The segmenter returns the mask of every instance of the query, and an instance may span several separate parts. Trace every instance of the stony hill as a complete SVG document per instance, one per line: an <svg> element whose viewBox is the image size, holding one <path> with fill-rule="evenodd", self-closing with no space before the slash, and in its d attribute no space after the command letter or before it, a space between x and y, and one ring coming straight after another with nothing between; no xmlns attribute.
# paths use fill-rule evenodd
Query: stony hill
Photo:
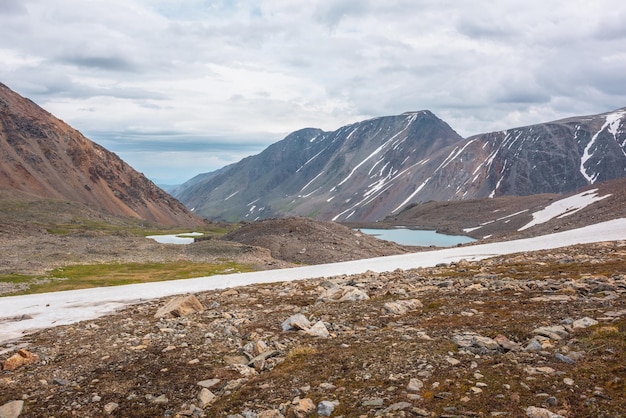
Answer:
<svg viewBox="0 0 626 418"><path fill-rule="evenodd" d="M94 205L112 214L128 216L154 221L167 225L197 225L202 222L181 204L127 164L116 155L86 138L82 134L29 100L18 95L0 82L0 189L25 192L39 197L78 202Z"/></svg>
<svg viewBox="0 0 626 418"><path fill-rule="evenodd" d="M212 173L197 176L175 190L174 195L197 213L211 219L224 220L247 220L298 215L324 220L349 221L375 221L397 213L408 205L432 201L456 201L513 195L524 196L546 193L567 193L588 185L626 176L626 108L603 114L573 118L462 138L449 126L429 111L414 112L364 121L329 132L313 129L305 129L295 132L256 155Z"/></svg>

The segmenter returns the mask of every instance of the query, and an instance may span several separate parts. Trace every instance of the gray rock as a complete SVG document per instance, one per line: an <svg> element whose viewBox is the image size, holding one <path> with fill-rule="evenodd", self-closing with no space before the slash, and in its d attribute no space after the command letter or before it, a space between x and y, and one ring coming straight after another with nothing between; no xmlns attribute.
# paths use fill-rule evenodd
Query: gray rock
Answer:
<svg viewBox="0 0 626 418"><path fill-rule="evenodd" d="M564 326L558 325L553 326L545 327L540 327L533 330L533 333L544 336L553 340L558 340L569 337L569 333L567 331Z"/></svg>
<svg viewBox="0 0 626 418"><path fill-rule="evenodd" d="M482 348L489 350L497 350L501 347L500 346L496 341L488 337L479 336L475 336L473 340L473 346L479 347Z"/></svg>
<svg viewBox="0 0 626 418"><path fill-rule="evenodd" d="M321 401L318 405L317 412L319 416L331 416L335 408L339 405L339 401L330 401L324 400L326 401Z"/></svg>
<svg viewBox="0 0 626 418"><path fill-rule="evenodd" d="M572 327L575 329L582 329L587 328L591 326L597 325L599 322L593 319L588 317L586 317L576 320L572 323Z"/></svg>
<svg viewBox="0 0 626 418"><path fill-rule="evenodd" d="M394 404L393 404L386 408L383 412L384 413L389 413L398 411L402 411L412 407L412 404L407 402L399 402Z"/></svg>
<svg viewBox="0 0 626 418"><path fill-rule="evenodd" d="M72 382L66 379L58 378L53 378L52 383L61 386L67 386L72 385Z"/></svg>
<svg viewBox="0 0 626 418"><path fill-rule="evenodd" d="M424 386L423 382L419 379L415 378L411 378L406 388L408 392L419 392Z"/></svg>
<svg viewBox="0 0 626 418"><path fill-rule="evenodd" d="M547 398L546 401L548 405L553 406L553 407L558 405L558 400L556 397L552 396L551 396Z"/></svg>
<svg viewBox="0 0 626 418"><path fill-rule="evenodd" d="M555 357L559 360L569 364L574 364L575 362L576 361L569 357L560 353L555 353Z"/></svg>
<svg viewBox="0 0 626 418"><path fill-rule="evenodd" d="M368 300L369 296L363 291L355 287L351 286L334 286L324 290L320 296L318 297L318 301L327 302L345 302L347 301L354 302L362 300Z"/></svg>
<svg viewBox="0 0 626 418"><path fill-rule="evenodd" d="M362 406L367 407L380 407L384 404L384 400L381 398L374 398L372 399L366 400L362 402Z"/></svg>
<svg viewBox="0 0 626 418"><path fill-rule="evenodd" d="M196 384L204 388L211 388L217 385L220 381L220 379L208 379L199 382Z"/></svg>
<svg viewBox="0 0 626 418"><path fill-rule="evenodd" d="M15 400L6 403L0 407L0 418L17 418L22 412L24 404L24 400Z"/></svg>
<svg viewBox="0 0 626 418"><path fill-rule="evenodd" d="M324 323L321 321L317 321L312 327L305 331L308 334L312 336L322 338L326 338L330 337L330 334Z"/></svg>
<svg viewBox="0 0 626 418"><path fill-rule="evenodd" d="M540 351L542 350L542 346L540 342L537 339L533 338L533 340L532 338L524 349L526 351Z"/></svg>
<svg viewBox="0 0 626 418"><path fill-rule="evenodd" d="M482 351L486 350L493 351L498 350L501 348L499 343L495 340L491 338L482 336L472 332L465 332L467 333L453 335L452 340L455 344L461 348L465 348L469 349L473 348L475 350Z"/></svg>
<svg viewBox="0 0 626 418"><path fill-rule="evenodd" d="M283 331L298 330L306 330L311 327L311 323L303 314L299 313L291 316L284 321L281 325Z"/></svg>
<svg viewBox="0 0 626 418"><path fill-rule="evenodd" d="M466 333L462 334L459 334L453 335L452 340L456 345L462 348L468 348L472 346L474 342L474 337L477 335L473 333Z"/></svg>

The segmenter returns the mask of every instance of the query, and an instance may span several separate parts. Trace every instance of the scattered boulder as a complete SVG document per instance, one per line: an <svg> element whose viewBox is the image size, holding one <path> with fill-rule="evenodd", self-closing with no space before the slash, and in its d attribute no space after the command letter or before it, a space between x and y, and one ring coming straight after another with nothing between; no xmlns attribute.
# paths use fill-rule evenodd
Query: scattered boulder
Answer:
<svg viewBox="0 0 626 418"><path fill-rule="evenodd" d="M206 379L208 380L204 380L197 383L200 387L206 388L208 389L213 387L220 383L220 379Z"/></svg>
<svg viewBox="0 0 626 418"><path fill-rule="evenodd" d="M423 307L423 304L417 299L413 299L409 300L403 300L392 302L388 302L383 305L383 308L385 312L396 315L400 315L408 313L408 312L417 310L419 308Z"/></svg>
<svg viewBox="0 0 626 418"><path fill-rule="evenodd" d="M24 400L15 400L4 404L4 405L0 406L0 418L17 418L22 412L24 404Z"/></svg>
<svg viewBox="0 0 626 418"><path fill-rule="evenodd" d="M318 301L325 302L354 302L364 300L369 300L367 293L353 286L335 286L324 290L320 296L318 297Z"/></svg>
<svg viewBox="0 0 626 418"><path fill-rule="evenodd" d="M406 388L408 392L419 392L424 386L423 382L419 379L415 378L411 378Z"/></svg>
<svg viewBox="0 0 626 418"><path fill-rule="evenodd" d="M534 329L532 332L539 335L544 336L553 340L560 340L569 336L569 334L563 325L556 325L555 326L541 327Z"/></svg>
<svg viewBox="0 0 626 418"><path fill-rule="evenodd" d="M24 349L20 349L19 351L4 361L3 366L3 370L7 371L11 371L23 366L31 364L39 361L39 356L28 351Z"/></svg>
<svg viewBox="0 0 626 418"><path fill-rule="evenodd" d="M298 330L308 330L311 326L310 321L303 314L299 313L292 316L286 319L281 325L283 331Z"/></svg>
<svg viewBox="0 0 626 418"><path fill-rule="evenodd" d="M323 400L325 401L321 401L318 405L317 412L319 416L331 416L335 408L339 405L339 401L331 401Z"/></svg>
<svg viewBox="0 0 626 418"><path fill-rule="evenodd" d="M200 408L205 408L207 407L215 400L216 396L209 389L205 388L202 388L197 397L199 404Z"/></svg>
<svg viewBox="0 0 626 418"><path fill-rule="evenodd" d="M587 328L591 326L597 325L599 322L593 319L588 317L586 317L576 320L572 323L572 328L577 329L582 329Z"/></svg>
<svg viewBox="0 0 626 418"><path fill-rule="evenodd" d="M325 325L322 321L317 321L312 327L307 330L306 329L306 333L312 336L322 338L328 338L330 337L330 333Z"/></svg>
<svg viewBox="0 0 626 418"><path fill-rule="evenodd" d="M109 402L104 406L103 410L105 414L110 415L119 407L119 404L114 402Z"/></svg>
<svg viewBox="0 0 626 418"><path fill-rule="evenodd" d="M305 398L297 401L296 405L290 408L287 414L287 418L304 418L315 412L316 408L314 403L310 398Z"/></svg>
<svg viewBox="0 0 626 418"><path fill-rule="evenodd" d="M552 412L547 409L531 406L526 409L526 413L527 417L532 418L564 418L563 416Z"/></svg>
<svg viewBox="0 0 626 418"><path fill-rule="evenodd" d="M503 348L497 341L491 338L482 336L472 332L465 332L467 333L453 335L452 340L458 346L473 352L494 352ZM501 339L505 337L501 337Z"/></svg>
<svg viewBox="0 0 626 418"><path fill-rule="evenodd" d="M188 316L194 313L203 311L204 307L196 297L195 295L187 295L185 296L178 296L172 299L163 306L164 307L159 308L154 316L156 318L165 318L169 317L172 318Z"/></svg>

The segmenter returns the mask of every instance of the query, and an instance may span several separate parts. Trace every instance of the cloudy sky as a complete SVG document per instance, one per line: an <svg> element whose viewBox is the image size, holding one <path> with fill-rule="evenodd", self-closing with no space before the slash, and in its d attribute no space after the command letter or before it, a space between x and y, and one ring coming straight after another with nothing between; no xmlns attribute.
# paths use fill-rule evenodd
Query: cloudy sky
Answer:
<svg viewBox="0 0 626 418"><path fill-rule="evenodd" d="M573 116L606 112L626 105L626 3L622 0L463 0L0 0L0 81L32 100L118 155L156 182L175 184L257 153L294 130L310 126L330 130L368 118L429 108L463 136Z"/></svg>

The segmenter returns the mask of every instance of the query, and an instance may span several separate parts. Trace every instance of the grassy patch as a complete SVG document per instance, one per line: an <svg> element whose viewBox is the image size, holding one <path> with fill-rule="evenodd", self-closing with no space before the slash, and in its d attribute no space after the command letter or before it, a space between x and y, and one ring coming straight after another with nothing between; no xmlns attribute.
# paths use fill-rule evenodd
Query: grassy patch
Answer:
<svg viewBox="0 0 626 418"><path fill-rule="evenodd" d="M61 223L49 226L45 229L49 234L60 235L90 231L96 231L103 234L114 234L123 233L135 236L143 236L173 234L184 234L192 232L199 232L203 233L203 236L190 236L196 238L219 237L240 227L234 224L226 226L222 225L215 225L205 226L199 229L195 228L191 232L189 227L185 229L177 228L163 228L152 225L145 225L138 223L134 225L116 225L108 223L89 220L75 220L70 223Z"/></svg>
<svg viewBox="0 0 626 418"><path fill-rule="evenodd" d="M194 263L182 261L163 263L120 263L76 265L55 269L43 277L32 277L20 275L12 275L0 276L0 282L17 284L24 283L29 285L28 289L13 294L29 294L68 290L162 281L174 280L223 274L254 271L251 266L230 262L226 262L214 264L208 263Z"/></svg>

